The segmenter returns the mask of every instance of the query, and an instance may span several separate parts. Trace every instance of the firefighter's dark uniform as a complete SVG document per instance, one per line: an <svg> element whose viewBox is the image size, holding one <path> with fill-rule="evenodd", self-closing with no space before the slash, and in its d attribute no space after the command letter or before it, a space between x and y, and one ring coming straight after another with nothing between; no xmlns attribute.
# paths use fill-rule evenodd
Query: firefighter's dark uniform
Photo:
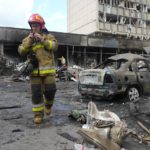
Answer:
<svg viewBox="0 0 150 150"><path fill-rule="evenodd" d="M40 42L35 42L31 44L30 41L29 37L24 38L21 45L19 46L18 51L21 55L26 55L30 52L36 53L35 54L36 58L38 61L39 67L34 69L30 76L31 82L32 101L33 105L32 111L34 112L35 116L38 115L44 115L44 110L45 108L45 112L49 115L54 101L55 92L56 92L55 73L54 57L54 53L53 52L57 50L58 46L57 41L53 35L49 34L44 34L42 33L40 34L44 37L44 41Z"/></svg>

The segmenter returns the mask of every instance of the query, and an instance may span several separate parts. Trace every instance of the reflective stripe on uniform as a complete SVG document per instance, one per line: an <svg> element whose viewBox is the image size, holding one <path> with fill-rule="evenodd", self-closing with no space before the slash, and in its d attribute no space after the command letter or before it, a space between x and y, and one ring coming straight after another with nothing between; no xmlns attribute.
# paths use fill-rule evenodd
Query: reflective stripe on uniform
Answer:
<svg viewBox="0 0 150 150"><path fill-rule="evenodd" d="M39 112L44 111L44 106L42 105L43 106L33 107L32 110L34 112Z"/></svg>
<svg viewBox="0 0 150 150"><path fill-rule="evenodd" d="M44 45L40 44L37 44L33 46L32 47L33 52L35 52L37 49L44 48Z"/></svg>
<svg viewBox="0 0 150 150"><path fill-rule="evenodd" d="M37 74L41 75L50 74L55 74L56 72L56 70L55 69L43 70L39 70L37 69L33 71L32 74L33 75L37 75Z"/></svg>
<svg viewBox="0 0 150 150"><path fill-rule="evenodd" d="M53 43L50 39L48 42L49 42L49 49L52 49L53 47Z"/></svg>

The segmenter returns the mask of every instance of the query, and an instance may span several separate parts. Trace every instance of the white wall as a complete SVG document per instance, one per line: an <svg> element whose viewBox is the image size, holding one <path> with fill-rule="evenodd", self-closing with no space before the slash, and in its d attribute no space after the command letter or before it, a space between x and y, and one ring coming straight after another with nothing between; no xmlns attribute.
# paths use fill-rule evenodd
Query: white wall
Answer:
<svg viewBox="0 0 150 150"><path fill-rule="evenodd" d="M67 28L68 32L75 33L84 34L88 34L93 32L96 31L97 27L98 9L98 0L68 0L68 15Z"/></svg>

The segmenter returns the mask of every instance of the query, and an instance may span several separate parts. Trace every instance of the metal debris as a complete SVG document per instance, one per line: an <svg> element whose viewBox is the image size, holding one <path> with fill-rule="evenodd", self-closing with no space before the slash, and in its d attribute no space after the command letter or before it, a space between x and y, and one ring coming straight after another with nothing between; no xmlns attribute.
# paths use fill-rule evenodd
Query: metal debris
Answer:
<svg viewBox="0 0 150 150"><path fill-rule="evenodd" d="M137 121L137 124L145 131L149 134L150 134L150 130L145 127L140 121Z"/></svg>
<svg viewBox="0 0 150 150"><path fill-rule="evenodd" d="M59 135L71 141L76 142L77 140L78 139L74 137L67 133L59 133Z"/></svg>
<svg viewBox="0 0 150 150"><path fill-rule="evenodd" d="M87 110L72 110L68 116L68 117L77 121L83 124L87 123L86 122L87 114Z"/></svg>
<svg viewBox="0 0 150 150"><path fill-rule="evenodd" d="M19 105L16 105L12 106L0 106L0 110L5 109L10 109L21 108L21 106Z"/></svg>
<svg viewBox="0 0 150 150"><path fill-rule="evenodd" d="M0 56L0 75L11 75L14 70L14 62L3 56Z"/></svg>
<svg viewBox="0 0 150 150"><path fill-rule="evenodd" d="M122 149L120 148L122 141L122 139L126 136L127 130L127 126L125 122L126 121L121 121L119 117L114 113L108 110L100 111L99 112L96 106L93 102L89 102L88 107L87 121L86 124L83 125L82 129L79 129L78 133L91 142L95 144L100 148L103 150L118 150Z"/></svg>

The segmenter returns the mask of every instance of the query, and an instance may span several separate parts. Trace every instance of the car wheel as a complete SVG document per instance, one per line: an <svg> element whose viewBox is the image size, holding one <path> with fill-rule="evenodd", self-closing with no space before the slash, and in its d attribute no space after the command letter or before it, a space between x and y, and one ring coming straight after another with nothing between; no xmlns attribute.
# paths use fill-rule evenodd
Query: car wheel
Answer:
<svg viewBox="0 0 150 150"><path fill-rule="evenodd" d="M138 88L134 87L130 87L127 92L127 94L129 101L133 101L132 102L139 100L140 94Z"/></svg>

